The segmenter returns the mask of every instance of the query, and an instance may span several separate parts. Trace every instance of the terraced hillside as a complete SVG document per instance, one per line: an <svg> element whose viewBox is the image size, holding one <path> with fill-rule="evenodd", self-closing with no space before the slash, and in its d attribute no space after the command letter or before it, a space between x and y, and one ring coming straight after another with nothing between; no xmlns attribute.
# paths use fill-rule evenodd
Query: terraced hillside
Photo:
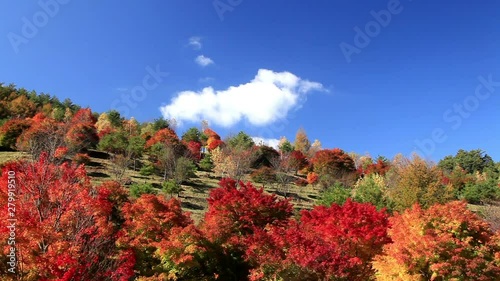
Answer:
<svg viewBox="0 0 500 281"><path fill-rule="evenodd" d="M197 222L202 218L204 213L207 208L207 198L211 189L217 186L221 178L216 176L214 172L197 171L195 177L182 184L182 190L178 196L184 210L191 212L193 219ZM109 180L117 180L113 173L113 166L107 153L95 150L89 151L90 161L86 166L86 170L92 181L96 185ZM290 199L297 211L304 209L311 209L320 192L320 188L309 185L304 187L293 184L287 185L286 197ZM128 168L123 177L125 187L129 187L135 183L150 183L156 188L158 193L163 193L168 197L161 189L162 177L158 175L144 176L140 175L138 169L134 170L132 166ZM29 158L29 155L21 152L5 152L0 152L0 164L12 160L16 160ZM252 183L257 187L263 187L266 192L273 193L280 197L285 197L284 191L279 189L274 185L268 185L264 186L258 183ZM252 182L249 175L245 175L243 182Z"/></svg>

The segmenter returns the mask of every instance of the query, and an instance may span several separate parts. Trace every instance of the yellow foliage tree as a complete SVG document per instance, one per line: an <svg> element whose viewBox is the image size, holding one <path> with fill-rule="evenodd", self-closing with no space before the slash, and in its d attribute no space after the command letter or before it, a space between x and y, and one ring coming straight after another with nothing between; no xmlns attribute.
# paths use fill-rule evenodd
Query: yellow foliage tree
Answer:
<svg viewBox="0 0 500 281"><path fill-rule="evenodd" d="M417 155L413 155L411 159L398 155L393 162L393 168L388 172L387 176L388 192L390 197L395 204L395 210L400 211L407 209L417 202L425 208L437 203L444 203L454 199L454 194L451 185L443 185L441 172L437 166L426 161Z"/></svg>
<svg viewBox="0 0 500 281"><path fill-rule="evenodd" d="M236 180L240 180L245 174L249 169L253 159L254 159L253 154L254 154L252 149L237 149L226 146L225 148L217 147L211 151L211 155L212 161L214 165L214 172L223 177L227 177L232 178Z"/></svg>
<svg viewBox="0 0 500 281"><path fill-rule="evenodd" d="M103 112L105 113L100 114L95 125L96 130L98 134L102 132L104 130L112 127L108 117L107 113Z"/></svg>
<svg viewBox="0 0 500 281"><path fill-rule="evenodd" d="M300 151L306 155L307 155L308 152L311 146L311 144L304 129L302 128L301 128L297 131L294 144L295 148L295 150Z"/></svg>

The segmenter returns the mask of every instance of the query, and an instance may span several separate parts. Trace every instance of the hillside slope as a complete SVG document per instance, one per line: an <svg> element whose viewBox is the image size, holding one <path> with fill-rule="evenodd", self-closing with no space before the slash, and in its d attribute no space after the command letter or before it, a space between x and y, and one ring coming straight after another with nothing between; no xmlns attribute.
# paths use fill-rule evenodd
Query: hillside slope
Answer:
<svg viewBox="0 0 500 281"><path fill-rule="evenodd" d="M178 197L182 204L183 209L190 212L193 218L196 222L200 221L207 208L207 198L211 189L217 187L221 178L216 176L214 172L196 171L195 176L186 182L182 184L182 190ZM96 185L105 181L115 180L112 170L112 165L107 153L95 150L89 150L90 162L85 165L87 172L91 179L92 183ZM287 192L287 198L289 198L297 211L304 209L311 209L320 193L320 189L310 185L303 187L298 186L294 184L289 184ZM134 172L133 166L126 170L124 177L127 181L125 187L129 188L132 184L149 183L156 187L158 193L162 193L167 197L171 196L161 190L160 184L163 180L161 176L157 175L145 176L141 176L137 168ZM12 152L2 151L0 154L0 165L6 162L29 158L28 154L21 152ZM276 186L272 185L263 186L262 184L252 182L251 177L247 174L244 178L244 182L251 182L257 187L264 187L266 192L277 194L280 197L284 197L283 191L278 190Z"/></svg>

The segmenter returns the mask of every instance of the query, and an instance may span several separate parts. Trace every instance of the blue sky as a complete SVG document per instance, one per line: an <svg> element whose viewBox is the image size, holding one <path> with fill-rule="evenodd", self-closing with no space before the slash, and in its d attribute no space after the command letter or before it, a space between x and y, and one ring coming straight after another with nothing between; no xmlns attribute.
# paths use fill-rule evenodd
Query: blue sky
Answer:
<svg viewBox="0 0 500 281"><path fill-rule="evenodd" d="M179 132L199 123L193 121L205 118L223 135L245 131L253 136L279 139L282 135L292 140L298 128L303 126L311 140L319 139L325 148L339 147L347 151L392 157L399 152L409 156L416 149L427 158L437 160L460 149L482 149L500 162L499 136L500 70L498 51L500 47L500 3L492 0L478 2L461 0L455 1L393 0L387 1L294 1L234 0L110 1L42 0L17 2L3 1L0 5L1 24L0 29L0 81L55 95L62 99L68 97L78 104L100 112L116 109L141 121L151 120L163 115L180 120Z"/></svg>

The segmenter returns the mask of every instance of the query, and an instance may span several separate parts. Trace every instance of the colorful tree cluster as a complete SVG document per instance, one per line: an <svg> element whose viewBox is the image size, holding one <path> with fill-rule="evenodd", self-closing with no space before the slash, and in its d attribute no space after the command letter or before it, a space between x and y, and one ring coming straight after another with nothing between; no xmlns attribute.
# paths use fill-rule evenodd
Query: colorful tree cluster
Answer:
<svg viewBox="0 0 500 281"><path fill-rule="evenodd" d="M72 166L68 163L57 165L49 162L46 153L36 162L14 162L4 165L3 181L8 181L8 171L16 171L17 218L16 249L20 257L17 275L6 275L5 280L131 280L403 280L495 280L500 274L500 235L492 230L489 224L468 210L465 203L456 201L444 204L435 204L426 209L417 204L393 216L369 203L361 203L348 199L342 204L318 206L294 216L293 207L290 201L256 188L251 184L225 178L209 194L207 211L202 221L197 225L181 207L181 201L175 198L166 199L164 195L142 194L135 199L131 198L118 182L106 182L98 186L92 186L83 166ZM0 239L2 252L0 270L6 271L7 254L10 250L7 239ZM363 184L385 185L381 175L371 174L372 179L356 184L358 192ZM9 194L3 188L0 192L0 208L6 212ZM0 237L7 237L9 230L4 228L0 230Z"/></svg>

